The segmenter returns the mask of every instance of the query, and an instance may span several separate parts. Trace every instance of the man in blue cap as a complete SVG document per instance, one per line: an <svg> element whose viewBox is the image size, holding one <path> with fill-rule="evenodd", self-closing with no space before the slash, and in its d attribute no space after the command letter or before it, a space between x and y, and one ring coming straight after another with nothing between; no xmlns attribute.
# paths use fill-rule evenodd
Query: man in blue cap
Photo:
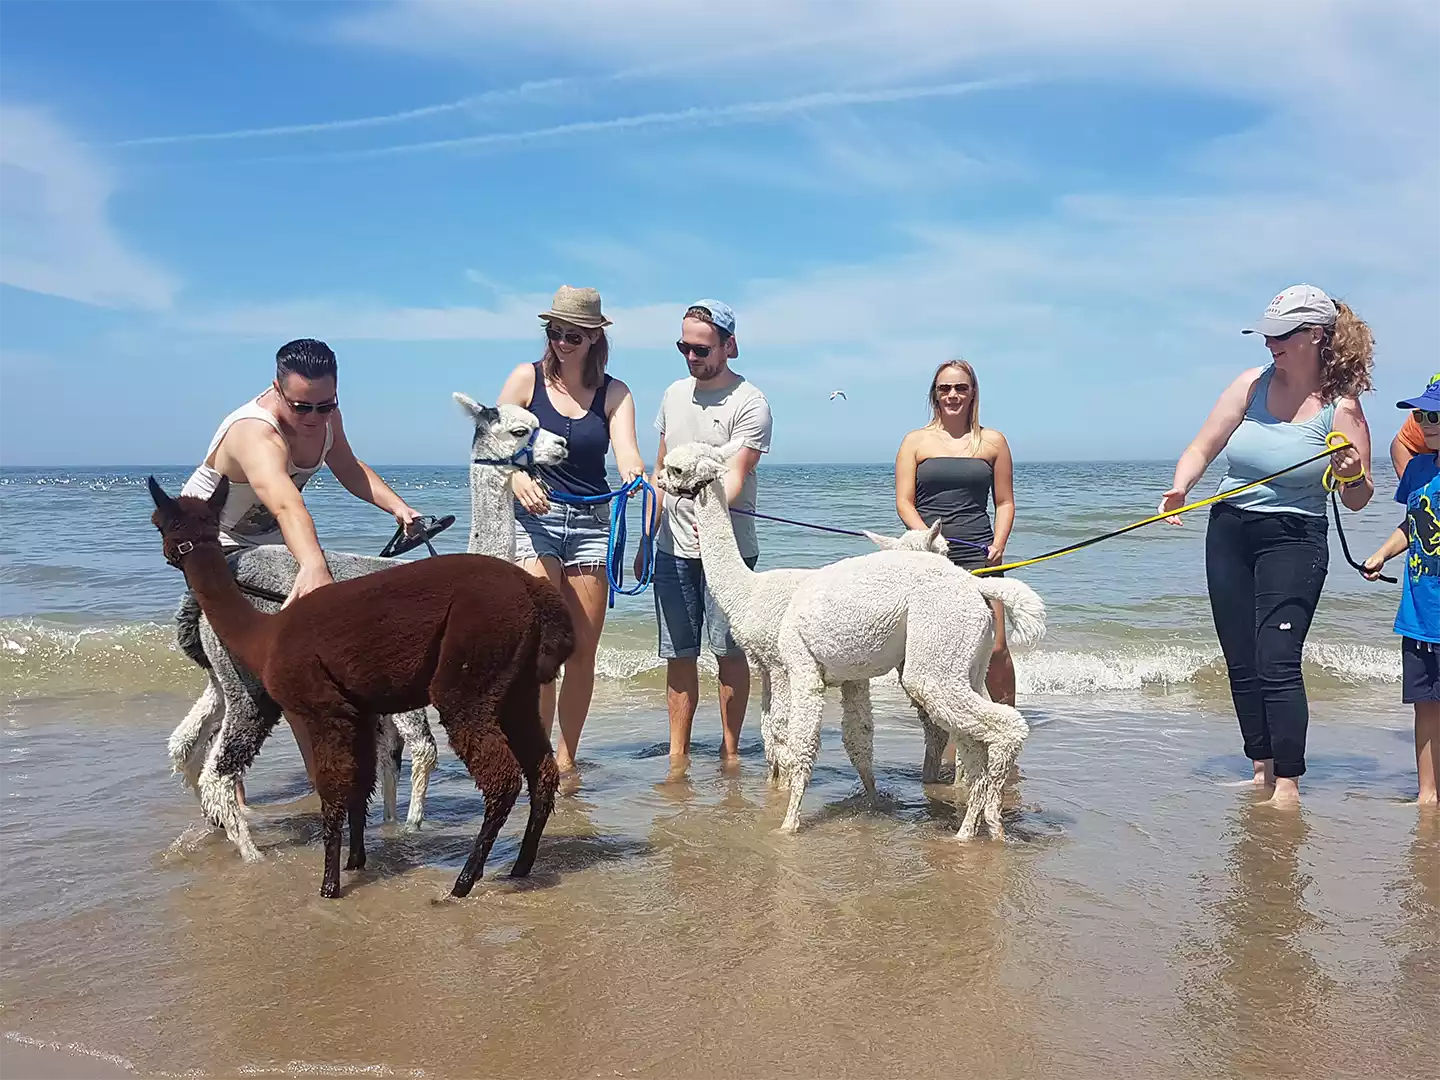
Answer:
<svg viewBox="0 0 1440 1080"><path fill-rule="evenodd" d="M665 495L656 542L652 580L657 616L660 657L666 660L671 776L683 773L688 763L691 730L698 701L698 659L703 639L717 659L722 734L721 764L738 763L738 743L748 700L750 678L747 659L730 634L728 622L706 587L692 500ZM753 512L756 505L755 467L770 445L772 418L765 395L728 365L738 354L734 311L718 300L698 300L685 311L678 346L690 373L667 388L655 423L660 435L655 466L656 473L662 468L667 448L697 441L720 445L737 438L744 447L731 461L724 485L729 507ZM754 518L735 514L731 520L742 559L753 569L759 554Z"/></svg>
<svg viewBox="0 0 1440 1080"><path fill-rule="evenodd" d="M1402 637L1402 702L1413 704L1415 712L1415 739L1420 805L1436 806L1440 799L1437 781L1440 777L1440 376L1434 377L1421 395L1397 403L1398 408L1409 409L1424 438L1427 452L1411 457L1402 476L1394 499L1406 507L1405 521L1365 564L1365 576L1373 581L1386 561L1405 551L1406 555L1401 598L1393 630Z"/></svg>

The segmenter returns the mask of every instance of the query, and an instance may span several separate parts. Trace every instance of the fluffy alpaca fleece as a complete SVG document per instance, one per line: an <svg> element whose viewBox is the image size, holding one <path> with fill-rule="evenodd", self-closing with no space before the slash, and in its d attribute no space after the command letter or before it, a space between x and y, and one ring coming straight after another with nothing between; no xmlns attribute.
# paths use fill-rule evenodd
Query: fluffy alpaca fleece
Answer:
<svg viewBox="0 0 1440 1080"><path fill-rule="evenodd" d="M773 765L789 779L792 800L782 829L798 829L800 803L818 753L824 686L837 684L841 690L843 743L867 791L873 792L873 731L868 680L895 670L926 726L927 770L943 749L948 732L957 743L956 786L970 793L960 838L972 838L982 809L993 835L1003 835L999 814L1000 787L1029 729L1016 709L988 701L983 680L993 642L992 616L986 600L1000 599L1013 621L1017 645L1033 644L1044 634L1044 606L1031 589L1016 580L978 578L928 551L883 550L811 571L780 571L779 587L757 588L758 575L744 566L734 541L721 478L739 443L720 447L694 443L668 451L656 484L671 492L695 497L708 587L729 618L754 631L770 652L766 661L781 692L790 697L783 738L772 731ZM775 619L776 610L784 611L771 632L760 631L757 618ZM758 596L765 610L750 609Z"/></svg>
<svg viewBox="0 0 1440 1080"><path fill-rule="evenodd" d="M236 787L281 717L281 711L256 678L237 664L204 618L194 596L184 598L177 616L179 648L208 673L206 689L168 740L172 766L198 794L204 815L224 830L247 862L262 859L237 800ZM454 396L474 423L470 471L472 514L469 551L514 561L513 509L507 481L526 457L543 466L561 463L567 451L564 439L539 429L537 418L518 406L485 407L457 392ZM395 782L401 738L411 753L411 789L407 829L421 826L429 776L436 764L436 746L424 710L381 718L379 764L386 821L395 817ZM291 589L299 566L285 547L270 546L248 550L238 560L236 580L285 595ZM394 560L326 552L327 563L336 582L398 566ZM252 596L249 601L258 609L273 614L279 605Z"/></svg>
<svg viewBox="0 0 1440 1080"><path fill-rule="evenodd" d="M780 623L799 584L818 571L813 568L783 568L752 572L741 560L724 498L722 482L728 460L722 448L698 442L667 452L666 464L655 479L660 488L685 495L708 487L707 497L697 509L702 561L705 567L707 586L730 622L731 634L758 673L760 684L760 727L765 755L772 780L779 779L788 723L789 689L777 647ZM867 531L863 534L881 549L929 552L944 557L947 547L938 521L926 530L908 530L897 539ZM921 714L927 730L926 781L936 772L948 733L934 727ZM868 699L845 713L847 725L868 723ZM940 749L932 755L930 745L938 739Z"/></svg>
<svg viewBox="0 0 1440 1080"><path fill-rule="evenodd" d="M365 810L376 779L375 737L379 716L435 706L452 745L484 795L484 822L452 894L467 896L519 793L523 775L531 798L529 819L512 876L529 874L554 798L559 776L539 712L539 690L574 650L574 630L568 607L554 586L505 561L479 555L447 555L401 564L381 575L365 575L315 591L275 615L262 614L246 601L231 575L218 542L218 516L229 490L223 479L210 499L170 498L151 477L150 488L167 561L181 568L215 631L288 717L306 727L312 738L326 844L321 896L338 896L340 839L348 816L350 870L365 867Z"/></svg>

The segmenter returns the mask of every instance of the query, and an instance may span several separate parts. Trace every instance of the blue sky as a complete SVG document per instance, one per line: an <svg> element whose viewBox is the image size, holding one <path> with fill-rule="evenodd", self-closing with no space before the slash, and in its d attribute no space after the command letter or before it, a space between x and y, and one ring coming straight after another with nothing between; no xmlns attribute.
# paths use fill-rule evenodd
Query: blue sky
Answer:
<svg viewBox="0 0 1440 1080"><path fill-rule="evenodd" d="M1238 329L1284 286L1306 280L1347 299L1375 327L1378 391L1364 400L1381 443L1399 426L1392 404L1440 366L1440 4L1373 2L1172 3L1144 0L716 4L653 0L593 3L8 3L0 14L0 461L7 465L187 463L199 457L220 417L266 384L276 347L292 337L321 336L337 349L348 431L372 463L460 463L469 444L452 389L491 402L511 365L539 356L538 313L560 283L598 286L615 324L612 370L634 388L647 459L660 392L685 371L672 343L689 300L716 295L736 308L743 370L772 400L775 461L883 461L925 416L924 390L936 362L960 354L978 366L984 420L1006 432L1020 460L1174 456L1185 445L1223 384L1264 352Z"/></svg>

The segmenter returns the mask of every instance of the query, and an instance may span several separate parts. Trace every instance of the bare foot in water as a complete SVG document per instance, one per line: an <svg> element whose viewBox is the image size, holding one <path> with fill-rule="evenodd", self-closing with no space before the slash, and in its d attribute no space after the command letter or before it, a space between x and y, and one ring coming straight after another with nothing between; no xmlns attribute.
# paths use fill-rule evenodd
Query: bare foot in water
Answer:
<svg viewBox="0 0 1440 1080"><path fill-rule="evenodd" d="M1258 787L1274 787L1276 782L1273 773L1273 759L1253 761L1254 773L1254 784Z"/></svg>
<svg viewBox="0 0 1440 1080"><path fill-rule="evenodd" d="M740 772L741 764L741 760L739 754L732 754L728 755L722 752L720 758L720 770L723 775L731 776L736 775Z"/></svg>
<svg viewBox="0 0 1440 1080"><path fill-rule="evenodd" d="M1298 809L1300 805L1298 782L1293 778L1276 778L1274 791L1269 799L1265 801L1266 805L1282 809Z"/></svg>
<svg viewBox="0 0 1440 1080"><path fill-rule="evenodd" d="M560 770L557 793L562 796L573 796L581 789L581 776L578 770L573 766L567 770Z"/></svg>

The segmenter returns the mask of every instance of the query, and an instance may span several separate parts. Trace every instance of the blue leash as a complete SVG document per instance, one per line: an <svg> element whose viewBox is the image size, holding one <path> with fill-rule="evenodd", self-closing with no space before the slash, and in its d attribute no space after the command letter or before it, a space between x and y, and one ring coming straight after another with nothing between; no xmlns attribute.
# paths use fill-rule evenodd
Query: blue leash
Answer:
<svg viewBox="0 0 1440 1080"><path fill-rule="evenodd" d="M656 492L642 474L616 490L600 496L582 496L553 491L547 493L550 500L561 504L583 506L611 503L611 514L607 560L607 576L609 588L608 606L613 609L616 595L638 595L648 588L653 572L654 535L648 527L654 516ZM641 573L635 584L628 588L624 586L624 566L627 535L626 512L629 500L636 491L640 491L642 520L645 524L639 546L641 555Z"/></svg>

